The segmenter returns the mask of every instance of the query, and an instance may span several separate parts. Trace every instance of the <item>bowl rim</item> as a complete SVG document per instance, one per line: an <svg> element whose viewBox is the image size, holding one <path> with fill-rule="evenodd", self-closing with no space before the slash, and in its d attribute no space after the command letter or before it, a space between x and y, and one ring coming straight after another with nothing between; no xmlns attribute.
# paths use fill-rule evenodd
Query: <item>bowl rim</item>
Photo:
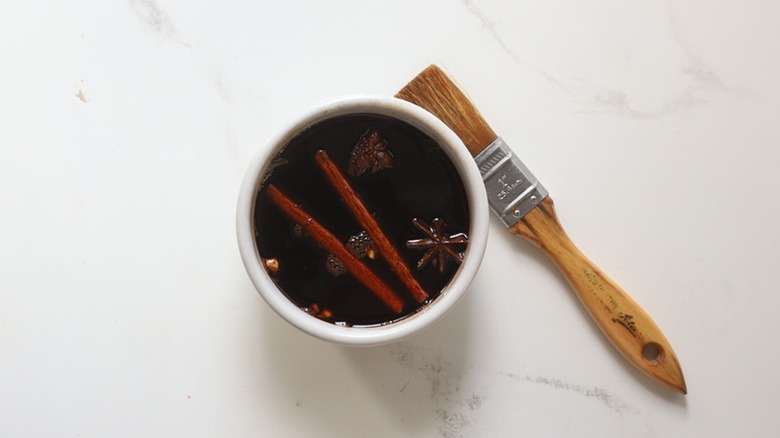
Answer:
<svg viewBox="0 0 780 438"><path fill-rule="evenodd" d="M464 295L477 272L485 251L487 242L489 217L487 199L483 182L473 158L459 137L440 120L426 110L408 102L394 97L357 95L338 98L320 104L287 123L259 149L249 165L240 189L236 213L236 229L239 249L242 261L251 281L264 300L277 314L302 331L321 339L347 345L379 345L396 341L422 330L448 313ZM469 243L462 264L451 281L434 301L412 315L388 324L369 327L346 327L323 321L306 313L286 297L262 266L255 239L253 221L255 199L271 160L291 139L309 127L324 120L347 114L376 114L392 117L408 123L427 134L437 142L449 157L462 179L470 211Z"/></svg>

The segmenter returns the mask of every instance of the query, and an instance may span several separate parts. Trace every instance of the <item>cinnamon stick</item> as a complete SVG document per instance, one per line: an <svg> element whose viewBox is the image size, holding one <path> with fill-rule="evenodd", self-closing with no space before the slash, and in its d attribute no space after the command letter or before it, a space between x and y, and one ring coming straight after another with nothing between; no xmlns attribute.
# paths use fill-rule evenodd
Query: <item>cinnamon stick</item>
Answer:
<svg viewBox="0 0 780 438"><path fill-rule="evenodd" d="M401 280L418 302L423 302L429 296L412 275L411 271L376 220L366 207L359 195L354 190L341 171L324 150L320 150L315 153L315 159L326 176L348 207L357 221L373 240L381 254L393 271Z"/></svg>
<svg viewBox="0 0 780 438"><path fill-rule="evenodd" d="M398 315L402 312L403 302L393 290L345 247L341 241L303 209L272 184L266 188L266 194L271 202L278 206L286 215L305 230L311 238L332 254L340 259L349 272L372 292L389 308Z"/></svg>

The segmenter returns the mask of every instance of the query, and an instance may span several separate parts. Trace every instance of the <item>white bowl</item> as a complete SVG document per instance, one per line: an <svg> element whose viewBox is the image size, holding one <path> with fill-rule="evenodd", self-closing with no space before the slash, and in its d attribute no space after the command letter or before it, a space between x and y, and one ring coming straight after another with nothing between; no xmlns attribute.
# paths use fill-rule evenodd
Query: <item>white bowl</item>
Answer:
<svg viewBox="0 0 780 438"><path fill-rule="evenodd" d="M424 109L402 100L389 97L362 96L337 99L321 105L295 119L268 141L251 162L240 190L237 209L237 235L240 253L247 272L256 289L273 310L290 323L305 332L322 339L347 345L378 345L396 341L422 330L441 318L463 297L476 273L483 257L487 241L489 218L487 200L482 179L473 159L459 137L442 122ZM369 327L349 327L336 325L319 319L305 312L287 298L264 269L256 245L253 221L256 196L263 178L273 157L294 137L311 126L327 119L348 114L374 114L392 117L408 123L425 133L438 143L453 163L461 178L467 195L470 214L469 244L460 267L453 278L437 298L412 315L385 325Z"/></svg>

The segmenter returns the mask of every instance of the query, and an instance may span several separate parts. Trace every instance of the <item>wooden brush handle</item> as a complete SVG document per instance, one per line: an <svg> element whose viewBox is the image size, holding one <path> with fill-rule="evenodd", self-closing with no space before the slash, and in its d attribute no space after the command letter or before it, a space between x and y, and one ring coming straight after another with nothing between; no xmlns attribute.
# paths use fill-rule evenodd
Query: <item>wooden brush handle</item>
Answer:
<svg viewBox="0 0 780 438"><path fill-rule="evenodd" d="M625 358L653 379L675 390L686 393L687 389L678 360L670 344L657 326L642 308L583 254L568 237L557 219L552 199L548 196L534 209L511 227L510 232L525 237L545 252L557 266L602 332Z"/></svg>

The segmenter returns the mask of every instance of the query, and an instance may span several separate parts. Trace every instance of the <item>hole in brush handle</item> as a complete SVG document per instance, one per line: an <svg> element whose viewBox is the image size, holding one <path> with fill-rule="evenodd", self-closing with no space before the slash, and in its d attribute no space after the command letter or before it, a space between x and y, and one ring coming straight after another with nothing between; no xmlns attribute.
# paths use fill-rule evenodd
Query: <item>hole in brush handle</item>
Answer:
<svg viewBox="0 0 780 438"><path fill-rule="evenodd" d="M664 361L664 350L662 346L657 343L653 342L648 342L643 346L642 351L642 356L644 360L653 365L658 365Z"/></svg>

